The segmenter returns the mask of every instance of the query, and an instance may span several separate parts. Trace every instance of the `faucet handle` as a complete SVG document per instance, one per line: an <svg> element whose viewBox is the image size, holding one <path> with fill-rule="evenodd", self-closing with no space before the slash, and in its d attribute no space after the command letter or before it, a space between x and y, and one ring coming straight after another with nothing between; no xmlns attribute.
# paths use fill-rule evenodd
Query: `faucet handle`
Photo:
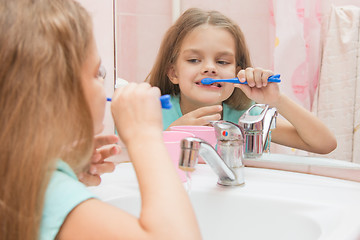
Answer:
<svg viewBox="0 0 360 240"><path fill-rule="evenodd" d="M220 120L222 121L212 121L210 122L214 128L217 141L222 141L243 140L244 132L244 130L238 125L231 122Z"/></svg>
<svg viewBox="0 0 360 240"><path fill-rule="evenodd" d="M266 104L253 104L239 119L239 125L243 127L245 131L258 131L263 129L264 128L263 123L263 121L269 108L270 107ZM262 110L259 114L255 115L252 115L251 112L254 108L261 108Z"/></svg>
<svg viewBox="0 0 360 240"><path fill-rule="evenodd" d="M269 125L269 129L275 129L276 127L276 118L278 115L277 109L275 108L270 108L269 107L268 112L265 118L266 123L267 122L269 122L270 126Z"/></svg>

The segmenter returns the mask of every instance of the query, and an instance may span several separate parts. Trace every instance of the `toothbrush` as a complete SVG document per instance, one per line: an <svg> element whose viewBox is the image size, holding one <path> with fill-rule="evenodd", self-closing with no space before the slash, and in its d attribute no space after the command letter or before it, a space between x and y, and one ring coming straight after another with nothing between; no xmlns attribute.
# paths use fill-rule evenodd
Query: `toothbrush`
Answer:
<svg viewBox="0 0 360 240"><path fill-rule="evenodd" d="M172 105L170 101L170 95L166 94L167 95L162 95L160 98L161 105L163 109L169 109L173 106ZM112 98L107 98L106 100L110 102L112 101Z"/></svg>
<svg viewBox="0 0 360 240"><path fill-rule="evenodd" d="M219 79L205 78L201 80L201 83L205 85L209 85L215 82L227 82L241 84L247 84L247 81L243 82L240 82L238 78L226 79ZM272 82L279 83L281 82L280 78L280 74L278 74L276 75L271 76L268 78L268 82Z"/></svg>
<svg viewBox="0 0 360 240"><path fill-rule="evenodd" d="M161 105L163 109L168 109L172 108L172 105L170 101L170 95L166 94L167 95L162 95L160 98ZM115 85L115 88L119 88L120 87L125 86L129 83L125 79L117 78ZM106 100L110 102L112 101L112 98L107 98Z"/></svg>

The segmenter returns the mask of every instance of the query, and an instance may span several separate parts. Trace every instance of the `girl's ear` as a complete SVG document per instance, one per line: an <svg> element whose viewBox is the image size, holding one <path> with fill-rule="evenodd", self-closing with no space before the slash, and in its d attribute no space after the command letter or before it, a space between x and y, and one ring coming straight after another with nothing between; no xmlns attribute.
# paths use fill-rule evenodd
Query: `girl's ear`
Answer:
<svg viewBox="0 0 360 240"><path fill-rule="evenodd" d="M176 72L174 66L171 66L168 71L167 74L168 77L173 84L179 84L179 83Z"/></svg>

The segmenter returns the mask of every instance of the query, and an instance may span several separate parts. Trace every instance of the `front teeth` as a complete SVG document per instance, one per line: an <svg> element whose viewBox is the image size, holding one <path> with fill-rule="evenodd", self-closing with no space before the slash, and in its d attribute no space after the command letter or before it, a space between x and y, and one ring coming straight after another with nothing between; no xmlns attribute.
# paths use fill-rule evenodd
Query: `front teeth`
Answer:
<svg viewBox="0 0 360 240"><path fill-rule="evenodd" d="M223 86L219 83L206 84L202 84L201 82L195 83L198 85L213 86L215 86L220 88Z"/></svg>
<svg viewBox="0 0 360 240"><path fill-rule="evenodd" d="M219 83L212 83L211 86L215 86L221 88L223 86Z"/></svg>

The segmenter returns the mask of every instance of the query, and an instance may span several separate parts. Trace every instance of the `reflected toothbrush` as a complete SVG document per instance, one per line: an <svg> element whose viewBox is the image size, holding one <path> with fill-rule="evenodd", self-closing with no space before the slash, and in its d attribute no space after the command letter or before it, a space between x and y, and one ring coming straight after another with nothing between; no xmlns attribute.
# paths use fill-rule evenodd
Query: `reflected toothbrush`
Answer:
<svg viewBox="0 0 360 240"><path fill-rule="evenodd" d="M227 82L239 84L247 84L247 81L243 82L240 82L238 78L226 79L219 79L205 78L201 80L201 83L205 85L209 85L216 82ZM272 82L279 83L281 82L280 75L281 74L278 74L276 75L271 76L268 78L268 82Z"/></svg>
<svg viewBox="0 0 360 240"><path fill-rule="evenodd" d="M170 101L170 97L171 99L170 95L166 94L167 95L162 95L160 98L161 105L163 109L169 109L173 106L172 105ZM106 100L110 102L112 101L112 98L107 98Z"/></svg>

